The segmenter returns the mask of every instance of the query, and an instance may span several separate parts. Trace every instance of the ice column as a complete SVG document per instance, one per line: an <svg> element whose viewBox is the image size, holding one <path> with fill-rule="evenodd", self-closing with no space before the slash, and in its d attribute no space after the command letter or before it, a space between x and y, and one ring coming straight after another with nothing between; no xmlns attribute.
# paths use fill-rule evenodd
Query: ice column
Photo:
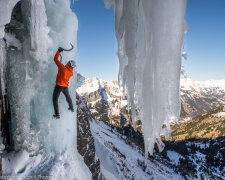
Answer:
<svg viewBox="0 0 225 180"><path fill-rule="evenodd" d="M49 61L50 63L48 67L48 74L47 78L48 84L51 84L51 89L48 90L49 104L49 111L51 115L53 114L52 99L52 95L55 84L55 80L57 72L57 68L52 60L58 47L70 48L70 43L74 44L74 50L67 52L62 52L63 62L61 63L66 64L70 60L75 60L76 58L77 31L78 27L78 21L76 15L72 11L70 7L70 0L58 0L56 3L51 0L45 0L46 12L48 20L48 26L50 30L49 36L51 37L53 43L49 46L48 53ZM68 105L63 95L59 98L60 120L55 122L51 119L49 123L50 129L49 133L50 133L49 140L54 148L58 150L63 150L71 147L76 150L76 139L77 131L76 133L77 126L76 119L76 96L75 92L76 88L76 72L74 69L74 76L70 80L69 90L73 103L75 111L73 114L68 109Z"/></svg>
<svg viewBox="0 0 225 180"><path fill-rule="evenodd" d="M4 33L5 27L5 25L9 23L11 19L11 14L14 7L18 1L21 1L19 0L8 0L7 2L3 0L0 0L0 18L1 16L0 21L0 38L1 40L4 36L5 32Z"/></svg>
<svg viewBox="0 0 225 180"><path fill-rule="evenodd" d="M104 0L107 7L114 3L116 36L118 43L118 53L120 65L119 76L120 83L127 89L129 103L131 108L133 125L135 128L136 122L136 116L139 109L143 126L142 126L145 144L145 152L152 154L155 142L157 143L160 151L163 149L164 145L159 138L162 131L167 132L166 137L168 140L170 133L169 121L174 120L178 120L180 110L179 87L181 64L181 53L185 28L185 21L184 19L186 7L186 0L113 0ZM162 128L163 124L165 128Z"/></svg>
<svg viewBox="0 0 225 180"><path fill-rule="evenodd" d="M67 53L62 53L64 65L69 60L75 60L76 50L76 39L78 24L77 18L70 8L70 0L60 0L56 1L48 0L23 0L19 2L15 0L8 1L8 2L0 0L0 4L9 8L9 16L7 19L0 15L0 23L1 27L5 32L0 35L5 38L6 46L0 38L0 48L1 54L0 61L1 65L4 64L5 70L1 67L1 81L4 81L3 85L7 82L8 97L10 102L12 123L11 132L14 144L14 149L19 150L23 148L27 149L31 155L37 153L41 150L46 151L50 151L61 152L71 147L76 149L76 113L72 113L68 111L68 106L63 95L59 100L59 106L61 115L61 119L57 121L52 119L53 112L52 95L55 84L55 79L57 72L57 67L53 60L55 54L59 46L67 48L70 47L69 42L75 46L74 50ZM76 83L74 76L70 81L70 93L73 100L74 107L76 110L76 99L75 95ZM3 79L3 71L7 71L7 77ZM15 3L11 6L11 2Z"/></svg>
<svg viewBox="0 0 225 180"><path fill-rule="evenodd" d="M0 85L2 94L1 95L3 98L3 111L5 111L5 102L4 98L5 94L5 80L6 62L6 56L5 43L3 39L5 35L5 25L9 23L11 18L11 15L13 8L15 5L19 0L10 0L6 3L5 1L1 0L0 1L0 38L0 80L1 78Z"/></svg>

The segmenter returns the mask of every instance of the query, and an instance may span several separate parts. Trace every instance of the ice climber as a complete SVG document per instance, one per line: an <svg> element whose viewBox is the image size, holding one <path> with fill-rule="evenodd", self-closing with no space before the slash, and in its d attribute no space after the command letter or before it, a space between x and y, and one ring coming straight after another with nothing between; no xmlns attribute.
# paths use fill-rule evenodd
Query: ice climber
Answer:
<svg viewBox="0 0 225 180"><path fill-rule="evenodd" d="M59 48L55 55L54 59L55 63L58 67L58 71L56 79L56 83L53 94L53 100L54 110L55 114L53 116L54 118L59 119L60 117L58 105L58 99L61 92L65 95L66 99L67 102L69 106L68 110L74 112L74 110L72 100L70 96L68 86L69 88L69 80L73 75L73 70L76 66L75 63L76 62L72 60L68 61L66 65L64 66L59 60L60 53L64 50L63 48L59 47Z"/></svg>

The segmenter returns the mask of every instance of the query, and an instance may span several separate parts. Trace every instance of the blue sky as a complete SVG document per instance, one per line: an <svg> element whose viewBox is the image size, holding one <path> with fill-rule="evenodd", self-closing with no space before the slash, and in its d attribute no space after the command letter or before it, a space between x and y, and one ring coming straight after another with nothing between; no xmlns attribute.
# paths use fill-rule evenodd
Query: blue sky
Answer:
<svg viewBox="0 0 225 180"><path fill-rule="evenodd" d="M186 14L186 18L188 25L188 31L185 37L185 48L188 55L188 59L183 61L183 63L189 77L195 80L222 79L225 79L225 0L188 0ZM109 80L116 80L119 67L118 59L116 54L117 48L117 43L115 35L114 20L114 13L112 8L109 10L105 8L103 0L80 0L75 2L74 6L72 8L76 14L79 22L77 52L77 58L78 70L84 77L93 77L93 76Z"/></svg>
<svg viewBox="0 0 225 180"><path fill-rule="evenodd" d="M188 59L182 62L187 72L189 77L196 80L221 79L225 79L225 0L188 0L187 8L186 13L186 18L188 25L188 31L185 38L185 47L188 54Z"/></svg>
<svg viewBox="0 0 225 180"><path fill-rule="evenodd" d="M117 80L118 71L119 67L119 62L116 54L117 52L117 43L115 35L114 18L114 13L113 8L109 9L110 10L106 9L103 0L80 0L75 2L74 7L71 9L76 13L79 23L77 45L77 60L78 70L83 76L87 77L91 77L95 76L107 80Z"/></svg>

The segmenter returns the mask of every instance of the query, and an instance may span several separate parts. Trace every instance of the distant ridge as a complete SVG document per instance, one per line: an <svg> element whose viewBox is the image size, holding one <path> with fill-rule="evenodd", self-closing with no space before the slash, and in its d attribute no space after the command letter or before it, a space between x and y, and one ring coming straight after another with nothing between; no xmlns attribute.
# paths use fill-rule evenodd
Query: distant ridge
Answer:
<svg viewBox="0 0 225 180"><path fill-rule="evenodd" d="M121 115L126 117L128 123L130 120L130 116L127 110L127 103L126 96L123 96L119 90L118 81L107 81L94 77L90 78L86 78L79 74L78 73L77 93L80 95L85 97L92 115L94 119L106 121L113 125L119 126L120 124ZM220 106L225 104L225 79L223 80L196 81L188 78L184 79L181 79L180 83L181 105L181 115L180 122L184 121L189 120L195 116L200 115Z"/></svg>

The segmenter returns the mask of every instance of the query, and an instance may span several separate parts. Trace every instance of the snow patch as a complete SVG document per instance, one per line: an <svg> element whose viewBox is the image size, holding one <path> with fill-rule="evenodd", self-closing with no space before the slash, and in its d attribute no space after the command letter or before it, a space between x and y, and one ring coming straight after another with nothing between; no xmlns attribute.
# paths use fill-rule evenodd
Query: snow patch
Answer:
<svg viewBox="0 0 225 180"><path fill-rule="evenodd" d="M86 165L84 164L83 159L77 152L71 149L69 149L63 153L59 154L52 153L39 155L31 157L28 152L24 150L19 152L12 152L4 156L2 160L2 168L3 176L8 176L10 180L19 179L42 179L44 178L65 180L69 179L88 180L92 178L91 173Z"/></svg>
<svg viewBox="0 0 225 180"><path fill-rule="evenodd" d="M223 118L225 117L225 112L220 112L218 113L213 115L214 117Z"/></svg>
<svg viewBox="0 0 225 180"><path fill-rule="evenodd" d="M96 151L96 155L100 161L101 167L101 171L107 180L116 179L149 179L153 178L165 180L170 179L183 179L171 169L160 163L156 161L151 161L146 159L140 152L139 148L135 146L133 147L127 144L125 138L115 130L105 124L101 121L93 120L90 124L92 134L93 134Z"/></svg>
<svg viewBox="0 0 225 180"><path fill-rule="evenodd" d="M167 155L170 159L172 161L177 165L179 164L179 160L180 158L184 159L184 157L178 153L173 151L167 151Z"/></svg>

